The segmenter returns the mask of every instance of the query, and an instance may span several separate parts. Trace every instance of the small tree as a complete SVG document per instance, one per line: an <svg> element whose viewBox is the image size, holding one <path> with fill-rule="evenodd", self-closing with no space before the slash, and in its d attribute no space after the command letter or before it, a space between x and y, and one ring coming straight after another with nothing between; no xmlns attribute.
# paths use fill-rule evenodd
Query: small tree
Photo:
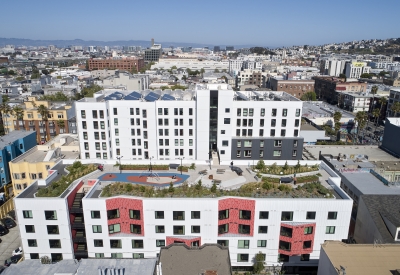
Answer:
<svg viewBox="0 0 400 275"><path fill-rule="evenodd" d="M216 193L217 189L217 186L215 182L214 182L210 190L212 193Z"/></svg>
<svg viewBox="0 0 400 275"><path fill-rule="evenodd" d="M299 172L301 168L301 165L298 159L298 163L294 166L296 172Z"/></svg>
<svg viewBox="0 0 400 275"><path fill-rule="evenodd" d="M202 187L202 183L201 178L196 185L196 187L195 185L196 190L200 190Z"/></svg>
<svg viewBox="0 0 400 275"><path fill-rule="evenodd" d="M253 273L258 274L264 270L265 269L264 265L265 257L265 253L264 255L261 251L255 255L253 269Z"/></svg>
<svg viewBox="0 0 400 275"><path fill-rule="evenodd" d="M171 181L169 187L168 192L173 193L175 190L173 186L173 184Z"/></svg>
<svg viewBox="0 0 400 275"><path fill-rule="evenodd" d="M392 111L392 115L395 116L397 116L397 112L398 114L400 111L400 102L394 102L391 107L390 110Z"/></svg>
<svg viewBox="0 0 400 275"><path fill-rule="evenodd" d="M259 160L257 163L256 167L255 168L261 171L264 171L265 169L265 162L263 160Z"/></svg>
<svg viewBox="0 0 400 275"><path fill-rule="evenodd" d="M282 168L282 169L285 173L289 168L289 164L288 166L287 160Z"/></svg>

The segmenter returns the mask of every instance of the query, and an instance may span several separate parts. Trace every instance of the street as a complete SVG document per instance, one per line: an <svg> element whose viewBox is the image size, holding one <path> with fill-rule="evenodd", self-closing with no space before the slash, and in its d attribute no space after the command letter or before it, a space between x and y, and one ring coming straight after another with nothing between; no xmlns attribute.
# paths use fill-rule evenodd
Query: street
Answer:
<svg viewBox="0 0 400 275"><path fill-rule="evenodd" d="M0 244L0 265L4 265L4 261L12 256L12 251L21 246L21 241L19 231L19 227L17 223L17 226L13 228L9 229L9 233L5 235L0 237L2 241Z"/></svg>

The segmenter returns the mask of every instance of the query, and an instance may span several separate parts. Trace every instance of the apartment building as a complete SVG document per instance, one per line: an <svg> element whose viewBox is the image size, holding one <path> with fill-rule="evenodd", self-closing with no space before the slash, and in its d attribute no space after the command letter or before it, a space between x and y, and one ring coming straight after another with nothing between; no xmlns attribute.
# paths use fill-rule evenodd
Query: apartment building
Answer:
<svg viewBox="0 0 400 275"><path fill-rule="evenodd" d="M125 159L141 160L153 157L157 160L171 160L183 157L187 160L208 160L210 150L218 151L220 163L229 163L233 160L257 160L261 159L290 160L301 159L303 139L299 135L302 105L301 101L283 92L259 91L233 91L227 83L197 85L195 90L178 91L164 90L134 92L128 91L110 93L102 91L96 94L94 98L85 98L76 102L77 121L82 159L115 159L123 155Z"/></svg>
<svg viewBox="0 0 400 275"><path fill-rule="evenodd" d="M345 70L346 60L335 60L329 59L327 60L321 60L320 65L320 72L321 74L330 76L339 77L341 73L342 74L343 74Z"/></svg>
<svg viewBox="0 0 400 275"><path fill-rule="evenodd" d="M77 159L79 156L79 144L77 135L61 134L56 137L45 144L36 146L27 151L9 162L10 173L12 181L14 196L16 196L31 184L37 180L41 180L46 179L49 175L49 170L59 161L64 158L71 159Z"/></svg>
<svg viewBox="0 0 400 275"><path fill-rule="evenodd" d="M135 74L133 75L129 73L124 72L120 72L115 75L109 76L103 79L102 82L102 86L106 88L110 88L117 87L122 88L125 90L140 90L138 91L144 90L149 88L149 75L139 74Z"/></svg>
<svg viewBox="0 0 400 275"><path fill-rule="evenodd" d="M392 88L394 89L390 89L389 99L387 105L387 112L386 116L389 117L398 117L400 116L400 112L396 113L391 110L392 106L395 102L400 102L400 88Z"/></svg>
<svg viewBox="0 0 400 275"><path fill-rule="evenodd" d="M152 46L144 51L145 54L144 59L145 62L156 62L158 61L162 54L162 49L161 44L152 44Z"/></svg>
<svg viewBox="0 0 400 275"><path fill-rule="evenodd" d="M34 97L28 97L28 100L23 102L22 108L24 111L22 119L17 117L16 114L8 115L7 120L9 126L8 131L19 130L36 131L38 144L42 144L59 134L68 133L76 133L75 109L73 104L66 102L59 102L41 101ZM44 120L38 110L39 105L43 105L48 113L48 118ZM3 118L4 122L7 119Z"/></svg>
<svg viewBox="0 0 400 275"><path fill-rule="evenodd" d="M8 164L14 159L32 148L36 145L36 140L35 142L36 132L20 131L13 131L1 137L0 138L0 187L8 184L11 180L11 176L10 169Z"/></svg>
<svg viewBox="0 0 400 275"><path fill-rule="evenodd" d="M369 73L370 69L366 62L347 62L346 65L345 70L345 74L347 78L357 79L361 77L361 75L365 73Z"/></svg>
<svg viewBox="0 0 400 275"><path fill-rule="evenodd" d="M339 188L340 178L328 178L334 197L317 196L292 197L240 197L158 198L135 197L130 195L102 196L103 188L109 184L86 176L86 180L79 179L58 197L40 197L34 196L39 186L35 182L15 198L15 205L18 218L23 250L26 259L36 259L46 255L53 259L94 258L155 258L162 247L175 243L183 243L191 247L200 246L207 243L216 243L229 248L232 267L245 269L252 267L254 256L260 252L265 254L265 264L271 266L284 261L285 265L302 266L317 266L321 244L326 240L341 240L347 238L349 224L353 201ZM331 169L330 174L335 175Z"/></svg>
<svg viewBox="0 0 400 275"><path fill-rule="evenodd" d="M144 66L144 59L135 57L125 57L119 58L114 57L110 58L92 58L88 60L89 71L90 70L99 70L108 69L115 70L115 69L131 71L134 69L137 71L141 70Z"/></svg>
<svg viewBox="0 0 400 275"><path fill-rule="evenodd" d="M320 76L312 78L315 80L315 86L314 84L316 94L319 99L325 99L329 104L337 105L340 98L338 98L339 94L336 91L345 92L366 92L367 88L367 83L357 81L345 82L345 79L343 79L332 77L326 77Z"/></svg>
<svg viewBox="0 0 400 275"><path fill-rule="evenodd" d="M257 70L245 69L237 73L236 79L237 77L237 86L250 85L254 85L260 87L265 87L266 77L266 73L264 73L260 70Z"/></svg>
<svg viewBox="0 0 400 275"><path fill-rule="evenodd" d="M366 94L356 93L346 93L342 92L341 94L340 92L341 103L343 104L343 108L351 112L356 113L360 111L368 111L370 107L370 103L372 96L364 95Z"/></svg>
<svg viewBox="0 0 400 275"><path fill-rule="evenodd" d="M272 77L269 80L270 84L270 88L274 91L282 91L287 93L295 97L300 98L305 93L310 91L314 91L314 87L315 81L313 80L287 80L279 79Z"/></svg>

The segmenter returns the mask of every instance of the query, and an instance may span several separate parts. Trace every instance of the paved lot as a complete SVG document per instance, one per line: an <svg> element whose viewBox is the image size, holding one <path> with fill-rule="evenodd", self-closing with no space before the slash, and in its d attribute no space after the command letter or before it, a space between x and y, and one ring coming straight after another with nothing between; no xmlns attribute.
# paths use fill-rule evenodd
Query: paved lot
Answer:
<svg viewBox="0 0 400 275"><path fill-rule="evenodd" d="M17 227L11 228L9 233L5 235L0 237L2 241L0 244L0 265L4 265L4 261L12 256L12 251L20 246L21 246L21 240L20 238L18 225L17 223Z"/></svg>

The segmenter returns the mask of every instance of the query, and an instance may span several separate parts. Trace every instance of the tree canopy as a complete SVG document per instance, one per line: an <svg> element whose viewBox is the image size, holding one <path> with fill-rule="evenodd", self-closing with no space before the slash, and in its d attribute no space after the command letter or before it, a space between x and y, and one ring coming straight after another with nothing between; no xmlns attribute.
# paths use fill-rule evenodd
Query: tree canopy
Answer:
<svg viewBox="0 0 400 275"><path fill-rule="evenodd" d="M316 93L314 91L311 91L304 93L301 97L300 99L303 101L316 101Z"/></svg>
<svg viewBox="0 0 400 275"><path fill-rule="evenodd" d="M39 100L52 101L67 101L71 99L61 92L57 92L56 94L52 95L44 95L39 98Z"/></svg>
<svg viewBox="0 0 400 275"><path fill-rule="evenodd" d="M74 100L78 100L83 98L86 97L93 97L94 93L95 93L99 91L104 89L103 88L97 85L94 85L90 87L86 87L81 90L81 92L76 94L73 98Z"/></svg>

